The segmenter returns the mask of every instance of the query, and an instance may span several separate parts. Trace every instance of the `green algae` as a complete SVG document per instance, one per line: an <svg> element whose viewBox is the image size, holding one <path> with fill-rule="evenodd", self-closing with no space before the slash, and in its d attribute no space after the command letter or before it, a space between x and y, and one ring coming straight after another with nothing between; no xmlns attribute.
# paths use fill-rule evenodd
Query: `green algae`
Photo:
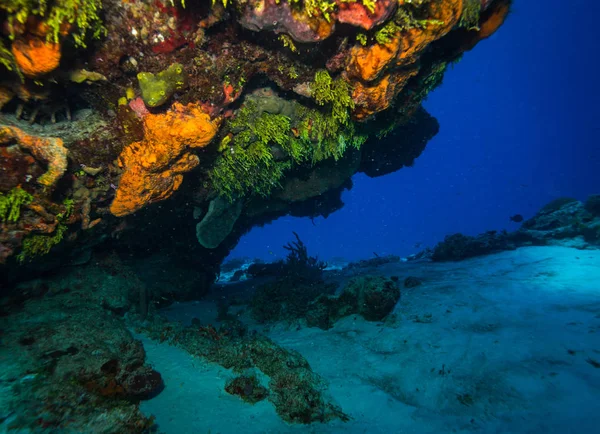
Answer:
<svg viewBox="0 0 600 434"><path fill-rule="evenodd" d="M314 80L311 86L311 94L318 104L323 106L327 105L331 107L331 113L335 121L346 126L349 121L349 111L354 108L354 102L351 96L351 88L349 84L341 78L333 79L326 70L320 70L316 72Z"/></svg>
<svg viewBox="0 0 600 434"><path fill-rule="evenodd" d="M19 187L15 187L7 194L0 193L0 221L5 222L14 223L18 221L20 217L20 211L22 206L31 203L33 199L33 196Z"/></svg>
<svg viewBox="0 0 600 434"><path fill-rule="evenodd" d="M4 66L8 71L13 71L15 68L15 63L14 58L10 50L6 46L3 40L0 39L0 65Z"/></svg>
<svg viewBox="0 0 600 434"><path fill-rule="evenodd" d="M357 133L355 125L350 121L350 110L354 107L349 84L340 78L334 79L325 70L316 72L314 81L311 85L311 93L318 107L309 107L296 102L291 103L273 95L249 98L225 127L231 133L222 140L221 151L209 176L213 186L219 194L232 199L248 195L269 196L274 189L280 187L282 178L287 170L295 166L313 165L328 158L340 159L348 147L359 148L367 137Z"/></svg>
<svg viewBox="0 0 600 434"><path fill-rule="evenodd" d="M76 46L86 47L85 39L89 33L96 40L106 33L106 29L103 25L100 16L102 5L102 0L57 0L53 1L45 0L4 0L0 5L0 11L5 11L8 18L8 25L11 38L15 36L14 30L16 23L25 24L31 16L39 16L48 27L47 40L57 43L67 23L75 27L75 31L71 34Z"/></svg>
<svg viewBox="0 0 600 434"><path fill-rule="evenodd" d="M17 256L18 263L22 263L26 260L30 260L36 257L48 254L52 248L61 242L67 229L66 224L59 224L52 235L31 235L23 240L22 251Z"/></svg>
<svg viewBox="0 0 600 434"><path fill-rule="evenodd" d="M480 0L465 0L462 13L459 22L459 27L464 27L470 30L473 29L478 29L479 22L481 9L481 4Z"/></svg>

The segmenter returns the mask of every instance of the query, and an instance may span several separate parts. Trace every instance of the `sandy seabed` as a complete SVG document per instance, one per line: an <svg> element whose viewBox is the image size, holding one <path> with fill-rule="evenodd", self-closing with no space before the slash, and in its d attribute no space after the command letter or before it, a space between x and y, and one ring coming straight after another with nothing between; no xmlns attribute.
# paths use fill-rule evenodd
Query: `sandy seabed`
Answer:
<svg viewBox="0 0 600 434"><path fill-rule="evenodd" d="M219 366L193 357L183 350L142 338L149 361L162 375L167 385L161 395L140 405L145 413L154 415L161 431L167 434L292 433L561 433L600 433L600 251L553 247L530 247L454 263L396 263L377 268L372 274L401 277L416 276L424 282L421 286L404 290L392 318L384 323L373 323L356 316L345 317L327 331L316 328L273 327L265 333L281 346L299 351L327 382L327 396L352 418L347 422L336 421L327 424L289 425L281 420L270 401L250 405L224 391L224 384L235 374ZM211 301L170 307L168 317L186 322L193 316L214 324L216 309Z"/></svg>

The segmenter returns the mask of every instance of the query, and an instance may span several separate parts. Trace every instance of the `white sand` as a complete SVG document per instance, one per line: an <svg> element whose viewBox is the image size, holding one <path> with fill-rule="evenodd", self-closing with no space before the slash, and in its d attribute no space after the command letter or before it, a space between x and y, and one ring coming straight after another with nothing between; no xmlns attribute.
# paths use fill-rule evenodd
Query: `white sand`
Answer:
<svg viewBox="0 0 600 434"><path fill-rule="evenodd" d="M420 277L424 283L419 287L404 290L396 311L397 319L385 325L367 322L359 317L346 317L328 331L312 328L298 330L277 326L267 334L281 346L298 350L329 384L328 394L352 418L351 422L292 426L281 421L270 403L264 402L252 406L223 391L225 381L234 375L227 370L191 357L182 350L144 340L149 360L162 374L168 386L159 396L142 404L143 411L154 414L161 430L168 434L201 433L330 433L339 432L362 433L600 433L600 370L585 360L590 359L600 362L600 251L583 251L559 247L533 247L455 263L397 263L378 268L377 274ZM172 307L168 316L188 320L195 315L207 322L214 321L214 307L203 302Z"/></svg>

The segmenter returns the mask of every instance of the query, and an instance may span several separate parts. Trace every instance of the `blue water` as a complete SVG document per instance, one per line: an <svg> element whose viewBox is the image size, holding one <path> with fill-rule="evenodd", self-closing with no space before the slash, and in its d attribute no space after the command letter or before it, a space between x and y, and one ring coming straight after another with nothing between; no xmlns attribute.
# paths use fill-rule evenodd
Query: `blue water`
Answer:
<svg viewBox="0 0 600 434"><path fill-rule="evenodd" d="M440 133L429 142L413 166L374 180L360 174L353 177L354 188L342 196L346 206L326 219L318 218L313 223L307 219L286 217L262 228L256 228L243 238L230 256L259 257L268 260L286 255L281 246L291 239L291 230L297 231L313 253L325 259L341 256L351 259L362 258L371 253L407 255L420 249L415 244L432 245L450 233L476 234L489 229L516 229L508 217L518 213L529 218L544 204L559 196L569 196L582 200L599 189L600 179L596 169L600 166L600 83L597 79L598 38L595 31L600 10L597 2L581 0L569 1L552 0L542 2L516 1L511 14L501 29L470 52L445 76L443 85L430 95L424 106L440 122Z"/></svg>

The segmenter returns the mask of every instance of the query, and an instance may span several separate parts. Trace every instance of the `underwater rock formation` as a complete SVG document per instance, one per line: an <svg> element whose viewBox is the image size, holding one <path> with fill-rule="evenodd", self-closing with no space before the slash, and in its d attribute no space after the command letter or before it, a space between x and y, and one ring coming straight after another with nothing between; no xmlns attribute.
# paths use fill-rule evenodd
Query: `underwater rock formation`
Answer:
<svg viewBox="0 0 600 434"><path fill-rule="evenodd" d="M600 214L598 210L598 195L591 195L585 203L572 198L559 198L550 202L537 212L535 216L523 222L520 228L513 232L501 231L489 231L474 237L458 233L447 236L430 251L422 252L419 257L429 256L433 261L456 261L506 250L513 250L521 246L566 245L581 249L596 248L600 247Z"/></svg>
<svg viewBox="0 0 600 434"><path fill-rule="evenodd" d="M140 341L134 339L122 320L123 315L133 309L132 298L139 292L139 281L109 258L99 265L87 268L85 273L74 275L64 275L55 280L33 281L19 285L18 292L0 302L0 326L2 330L1 358L5 361L3 377L10 380L3 385L3 392L10 390L3 398L0 418L12 429L27 429L34 433L50 429L71 432L95 432L100 419L103 432L139 433L153 425L152 420L142 415L138 407L139 401L159 394L163 386L161 375L145 363L146 354Z"/></svg>
<svg viewBox="0 0 600 434"><path fill-rule="evenodd" d="M357 314L362 316L366 321L381 321L391 314L400 299L401 294L396 278L387 278L380 276L371 276L367 275L351 279L346 285L339 296L333 296L323 293L311 302L305 315L308 326L321 328L326 330L331 328L335 322L346 316Z"/></svg>
<svg viewBox="0 0 600 434"><path fill-rule="evenodd" d="M451 260L456 261L487 254L495 253L506 250L514 250L517 246L511 242L507 232L489 231L474 237L464 235L459 233L446 236L444 240L435 246L432 253L431 259L435 261L447 261Z"/></svg>
<svg viewBox="0 0 600 434"><path fill-rule="evenodd" d="M90 251L109 247L145 255L149 238L181 263L201 265L208 283L217 275L220 262L248 229L287 214L312 217L329 214L342 206L340 195L358 170L375 177L411 164L438 130L437 122L421 108L421 102L442 80L446 67L499 28L509 11L510 0L342 1L233 0L212 2L176 1L59 0L39 9L29 0L0 4L0 19L3 25L0 37L0 100L2 141L0 194L7 197L20 185L31 197L1 225L0 258L4 282L90 256ZM214 226L214 204L235 203L228 223ZM213 213L195 222L192 209L208 210L213 203ZM24 113L32 125L22 123Z"/></svg>
<svg viewBox="0 0 600 434"><path fill-rule="evenodd" d="M267 398L286 423L348 421L348 416L323 393L323 382L305 358L228 318L218 327L196 321L189 327L162 322L155 311L176 301L195 300L205 296L219 274L220 264L246 231L282 216L326 216L343 207L341 195L357 171L376 177L411 165L438 130L437 121L422 108L421 102L441 83L447 67L502 25L511 0L356 0L222 0L218 1L142 0L12 0L0 2L0 269L2 357L10 362L3 378L9 379L0 419L16 430L67 432L151 433L152 420L140 414L139 402L162 392L163 376L147 364L144 348L131 329L237 372L225 389L251 403ZM397 278L369 277L352 280L337 298L333 295L337 286L321 282L325 264L310 255L297 235L285 262L253 271L276 276L256 292L252 312L260 322L306 318L309 323L328 329L340 317L357 314L372 322L387 319L401 296ZM552 217L540 216L522 236L543 238ZM589 240L596 225L586 217L598 212L592 200L579 215ZM28 280L43 273L50 277L44 282Z"/></svg>

